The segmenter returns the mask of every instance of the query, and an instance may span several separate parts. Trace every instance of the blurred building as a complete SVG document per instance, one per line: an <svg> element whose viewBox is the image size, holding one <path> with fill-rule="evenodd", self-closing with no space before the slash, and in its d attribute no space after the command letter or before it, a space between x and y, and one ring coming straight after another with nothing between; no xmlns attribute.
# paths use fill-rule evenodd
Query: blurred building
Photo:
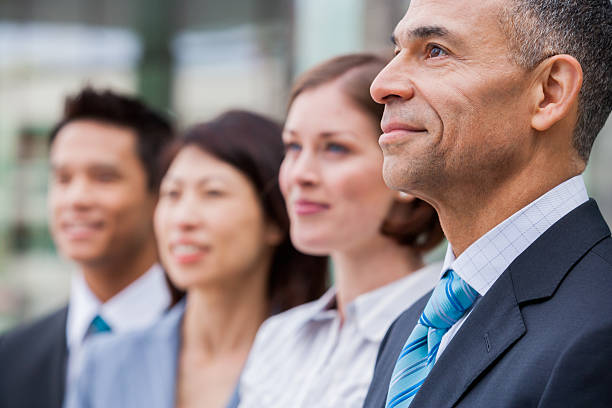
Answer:
<svg viewBox="0 0 612 408"><path fill-rule="evenodd" d="M64 98L86 84L139 94L151 104L170 113L182 127L209 118L226 109L238 107L255 110L282 120L289 86L296 75L315 63L338 54L364 50L391 54L390 34L408 6L409 0L136 0L128 2L116 0L84 1L80 0L2 0L0 4L0 332L18 322L48 311L66 301L72 265L56 255L47 227L46 189L48 173L47 133L60 116ZM598 199L608 220L612 222L612 166L608 158L612 152L612 127L610 123L596 144L587 175L591 195Z"/></svg>

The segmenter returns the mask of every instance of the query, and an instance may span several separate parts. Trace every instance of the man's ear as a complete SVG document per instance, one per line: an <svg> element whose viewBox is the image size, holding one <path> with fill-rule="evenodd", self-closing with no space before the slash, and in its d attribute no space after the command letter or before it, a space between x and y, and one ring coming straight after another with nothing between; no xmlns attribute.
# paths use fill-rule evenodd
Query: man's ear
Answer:
<svg viewBox="0 0 612 408"><path fill-rule="evenodd" d="M573 56L563 54L551 57L542 62L538 68L538 75L535 84L536 98L534 106L535 110L532 116L531 125L535 130L542 131L547 130L567 116L578 101L578 96L582 85L583 75L582 69L578 61Z"/></svg>

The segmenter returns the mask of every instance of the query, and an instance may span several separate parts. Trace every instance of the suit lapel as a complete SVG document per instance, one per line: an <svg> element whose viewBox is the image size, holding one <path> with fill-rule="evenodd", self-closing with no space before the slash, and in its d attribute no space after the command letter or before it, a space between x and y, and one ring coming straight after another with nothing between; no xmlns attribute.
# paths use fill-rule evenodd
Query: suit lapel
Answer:
<svg viewBox="0 0 612 408"><path fill-rule="evenodd" d="M410 408L427 407L453 407L472 383L503 353L510 348L527 332L520 308L520 304L538 299L551 297L562 280L578 259L600 241L611 234L602 217L594 200L590 200L564 217L550 228L513 262L494 284L490 290L476 305L468 318L438 360L412 403Z"/></svg>

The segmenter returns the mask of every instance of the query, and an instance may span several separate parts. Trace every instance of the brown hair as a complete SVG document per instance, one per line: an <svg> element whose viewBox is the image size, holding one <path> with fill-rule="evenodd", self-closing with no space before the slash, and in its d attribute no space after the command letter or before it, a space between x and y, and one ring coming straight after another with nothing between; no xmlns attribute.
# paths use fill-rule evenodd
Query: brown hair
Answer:
<svg viewBox="0 0 612 408"><path fill-rule="evenodd" d="M278 174L284 153L281 135L282 130L279 124L267 118L247 111L233 110L225 113L208 122L192 126L165 154L162 169L163 176L180 150L187 146L195 146L238 169L249 179L259 194L260 203L268 220L276 224L284 234L284 238L274 251L268 283L268 292L271 314L281 312L290 308L318 298L323 294L327 283L327 258L303 254L295 249L289 238L289 221L283 198L278 183Z"/></svg>
<svg viewBox="0 0 612 408"><path fill-rule="evenodd" d="M371 98L369 90L371 84L376 76L388 63L388 59L374 54L361 53L339 56L323 62L302 74L296 81L291 91L288 106L288 110L297 97L303 92L329 83L336 80L340 81L341 88L354 104L377 123L380 122L384 109L384 105L378 104ZM424 201L416 198L410 202L395 201L380 228L382 234L392 238L402 245L410 246L419 251L425 251L434 247L442 241L443 235L437 214L434 208Z"/></svg>

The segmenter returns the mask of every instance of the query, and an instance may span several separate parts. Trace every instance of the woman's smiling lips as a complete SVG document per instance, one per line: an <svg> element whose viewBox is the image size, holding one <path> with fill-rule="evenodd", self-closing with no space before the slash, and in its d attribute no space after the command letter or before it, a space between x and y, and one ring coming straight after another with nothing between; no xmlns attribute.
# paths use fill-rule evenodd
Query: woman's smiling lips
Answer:
<svg viewBox="0 0 612 408"><path fill-rule="evenodd" d="M208 247L197 244L190 241L182 241L170 244L170 252L176 261L181 264L188 264L200 261L209 251Z"/></svg>
<svg viewBox="0 0 612 408"><path fill-rule="evenodd" d="M312 215L320 213L330 208L328 204L306 200L301 199L294 201L293 206L294 211L298 215Z"/></svg>

